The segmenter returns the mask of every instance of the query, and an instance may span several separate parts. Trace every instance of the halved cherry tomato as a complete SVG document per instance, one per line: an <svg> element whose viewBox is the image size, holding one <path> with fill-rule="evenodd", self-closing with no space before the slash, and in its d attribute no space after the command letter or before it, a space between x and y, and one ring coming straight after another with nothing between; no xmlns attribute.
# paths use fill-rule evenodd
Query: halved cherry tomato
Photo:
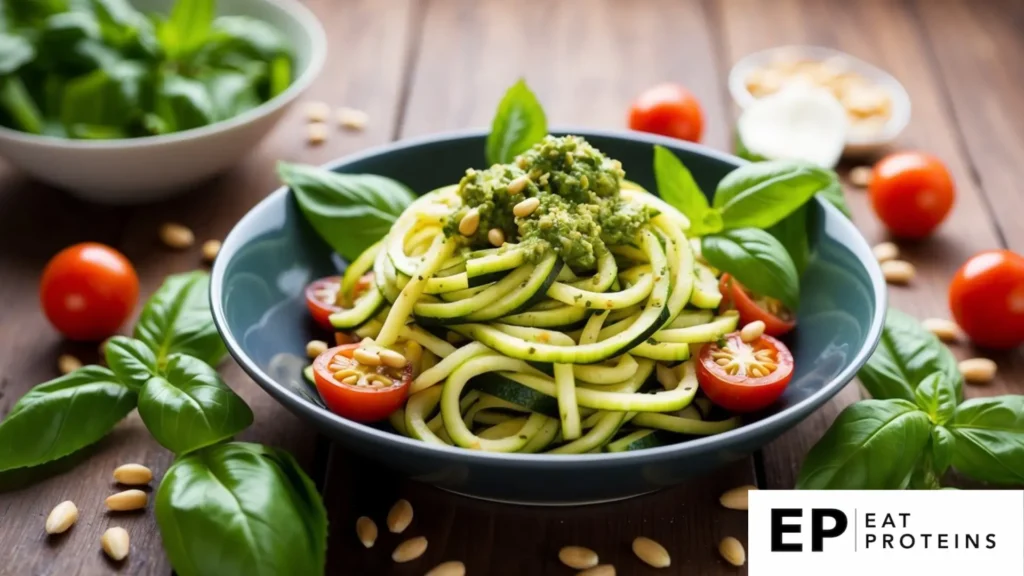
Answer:
<svg viewBox="0 0 1024 576"><path fill-rule="evenodd" d="M953 182L944 164L933 156L919 152L898 152L886 156L875 165L869 187L869 194L873 208L877 216L894 235L905 238L918 239L928 236L946 217L953 207L955 194Z"/></svg>
<svg viewBox="0 0 1024 576"><path fill-rule="evenodd" d="M792 378L794 364L792 355L786 346L771 336L763 335L751 343L743 342L738 331L726 336L722 342L706 344L701 350L697 365L697 374L700 387L713 403L734 412L753 412L769 406L779 398Z"/></svg>
<svg viewBox="0 0 1024 576"><path fill-rule="evenodd" d="M976 343L982 346L1001 349L1013 348L1024 341L1024 257L1007 250L992 250L979 253L968 260L955 274L949 289L949 305L955 320L968 336Z"/></svg>
<svg viewBox="0 0 1024 576"><path fill-rule="evenodd" d="M721 277L719 289L723 296L720 310L736 309L739 313L741 326L759 320L765 323L765 333L771 336L781 336L792 330L797 325L792 313L779 301L773 298L753 295L749 292L736 280L726 274Z"/></svg>
<svg viewBox="0 0 1024 576"><path fill-rule="evenodd" d="M305 291L307 305L315 321L321 326L327 329L332 329L329 318L332 314L341 310L339 294L341 283L341 276L332 276L317 280L308 285Z"/></svg>
<svg viewBox="0 0 1024 576"><path fill-rule="evenodd" d="M118 251L99 243L81 243L62 250L50 260L43 272L40 288L40 299L44 313L53 326L70 339L98 341L113 335L131 314L137 302L139 290L138 277L130 261Z"/></svg>
<svg viewBox="0 0 1024 576"><path fill-rule="evenodd" d="M315 382L318 392L331 411L346 418L361 422L375 422L386 418L403 404L406 399L412 378L412 365L407 363L403 368L392 368L384 366L369 366L361 364L353 358L353 352L362 345L357 343L331 348L317 357L313 364Z"/></svg>
<svg viewBox="0 0 1024 576"><path fill-rule="evenodd" d="M693 94L685 88L676 84L664 83L653 87L643 92L633 101L629 113L629 129L653 133L695 142L700 142L703 128L703 113L699 102Z"/></svg>

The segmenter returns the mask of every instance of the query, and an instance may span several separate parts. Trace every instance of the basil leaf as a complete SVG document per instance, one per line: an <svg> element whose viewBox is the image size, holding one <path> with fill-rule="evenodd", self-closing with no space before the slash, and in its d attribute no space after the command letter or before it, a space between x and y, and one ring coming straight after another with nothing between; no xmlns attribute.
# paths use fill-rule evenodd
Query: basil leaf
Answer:
<svg viewBox="0 0 1024 576"><path fill-rule="evenodd" d="M207 125L216 121L217 117L211 96L202 82L171 73L165 73L159 84L155 105L157 114L171 126L172 131L182 131Z"/></svg>
<svg viewBox="0 0 1024 576"><path fill-rule="evenodd" d="M238 442L213 446L177 459L167 472L156 494L155 512L165 551L178 576L221 576L227 574L324 574L327 525L326 512L315 486L290 455L282 451L254 444Z"/></svg>
<svg viewBox="0 0 1024 576"><path fill-rule="evenodd" d="M347 260L352 261L375 242L386 236L395 220L415 198L410 190L399 182L382 176L341 174L315 167L280 162L278 166L278 173L283 182L291 189L306 219L326 243Z"/></svg>
<svg viewBox="0 0 1024 576"><path fill-rule="evenodd" d="M719 182L712 206L721 209L725 229L749 227L768 228L780 221L806 202L816 193L820 192L829 185L831 178L829 172L806 163L791 161L767 161L744 165L734 170Z"/></svg>
<svg viewBox="0 0 1024 576"><path fill-rule="evenodd" d="M909 483L917 463L930 437L931 423L926 415L909 402L898 400L865 400L846 407L822 438L810 451L800 472L796 488L801 489L905 489Z"/></svg>
<svg viewBox="0 0 1024 576"><path fill-rule="evenodd" d="M852 214L846 199L840 181L834 172L830 174L831 180L827 187L819 193L821 197L841 211L847 218L851 218Z"/></svg>
<svg viewBox="0 0 1024 576"><path fill-rule="evenodd" d="M208 47L208 57L214 62L221 62L221 59L232 53L240 53L250 58L266 61L291 52L289 45L278 30L264 21L245 16L220 16L213 21Z"/></svg>
<svg viewBox="0 0 1024 576"><path fill-rule="evenodd" d="M152 350L144 343L138 340L121 336L115 336L105 343L105 357L107 364L121 382L134 390L138 390L152 377L158 375L157 360Z"/></svg>
<svg viewBox="0 0 1024 576"><path fill-rule="evenodd" d="M711 210L707 199L696 183L690 172L675 154L660 145L655 145L654 150L654 169L658 193L660 197L685 215L690 222L689 234L698 235L720 231L711 229L705 219L707 215Z"/></svg>
<svg viewBox="0 0 1024 576"><path fill-rule="evenodd" d="M176 454L184 454L220 442L233 436L253 423L253 414L247 404L224 383L214 369L197 358L178 354L170 357L163 375L151 378L145 383L139 396L138 411L148 430L159 443Z"/></svg>
<svg viewBox="0 0 1024 576"><path fill-rule="evenodd" d="M214 0L176 0L171 11L169 22L175 31L177 55L188 54L202 46L207 39L211 29L211 24L214 18L215 4Z"/></svg>
<svg viewBox="0 0 1024 576"><path fill-rule="evenodd" d="M220 120L226 120L252 109L260 105L261 99L257 93L253 78L245 74L234 71L222 71L218 70L210 73L203 78L203 82L211 99L214 117Z"/></svg>
<svg viewBox="0 0 1024 576"><path fill-rule="evenodd" d="M98 366L88 366L34 387L16 403L0 425L0 471L40 465L71 454L100 440L136 406L136 393L119 381L113 372Z"/></svg>
<svg viewBox="0 0 1024 576"><path fill-rule="evenodd" d="M152 58L158 56L160 48L151 22L140 12L134 8L128 0L91 0L92 10L99 24L102 37L108 43L119 49L128 57L143 57Z"/></svg>
<svg viewBox="0 0 1024 576"><path fill-rule="evenodd" d="M0 108L8 114L13 121L14 126L28 133L41 134L43 130L43 119L42 114L21 79L14 76L0 78Z"/></svg>
<svg viewBox="0 0 1024 576"><path fill-rule="evenodd" d="M934 426L931 433L930 449L933 468L939 477L946 472L952 463L955 451L956 444L954 435L946 428L942 426Z"/></svg>
<svg viewBox="0 0 1024 576"><path fill-rule="evenodd" d="M980 481L1004 484L1024 484L1024 396L1016 395L1002 396L967 400L957 408L952 420L948 426L956 441L952 464L960 472Z"/></svg>
<svg viewBox="0 0 1024 576"><path fill-rule="evenodd" d="M897 398L915 402L915 388L928 376L936 372L944 375L943 383L952 386L956 402L962 401L962 381L955 357L932 333L924 329L917 320L891 307L887 313L881 339L874 353L858 373L858 377L871 395L876 399Z"/></svg>
<svg viewBox="0 0 1024 576"><path fill-rule="evenodd" d="M809 222L808 224L809 214L806 204L798 208L791 214L766 230L783 245L792 260L797 271L798 277L802 277L804 271L809 263L811 252L808 234Z"/></svg>
<svg viewBox="0 0 1024 576"><path fill-rule="evenodd" d="M952 416L957 405L957 392L953 383L946 379L945 375L939 371L928 376L918 384L914 391L915 397L915 402L919 408L928 414L930 419L936 424L945 424Z"/></svg>
<svg viewBox="0 0 1024 576"><path fill-rule="evenodd" d="M702 241L702 255L711 265L732 275L745 287L757 294L778 299L791 310L797 310L799 303L799 279L796 268L785 247L766 231L754 228L742 228L704 237Z"/></svg>
<svg viewBox="0 0 1024 576"><path fill-rule="evenodd" d="M196 357L212 366L218 364L226 353L226 349L215 327L209 307L209 276L204 272L196 271L167 277L163 284L146 303L135 328L134 337L143 342L155 353L158 366L163 365L171 354L180 353Z"/></svg>
<svg viewBox="0 0 1024 576"><path fill-rule="evenodd" d="M536 97L523 80L521 79L506 92L499 105L492 123L492 129L486 140L486 156L488 164L509 163L518 155L544 139L548 132L545 112Z"/></svg>
<svg viewBox="0 0 1024 576"><path fill-rule="evenodd" d="M69 131L77 124L100 126L120 126L126 123L126 118L133 118L141 115L140 102L142 87L147 71L140 63L129 61L121 61L111 66L74 79L66 84L61 102L60 120Z"/></svg>
<svg viewBox="0 0 1024 576"><path fill-rule="evenodd" d="M0 75L5 75L13 73L32 60L35 56L35 50L30 42L24 37L4 32L0 32Z"/></svg>

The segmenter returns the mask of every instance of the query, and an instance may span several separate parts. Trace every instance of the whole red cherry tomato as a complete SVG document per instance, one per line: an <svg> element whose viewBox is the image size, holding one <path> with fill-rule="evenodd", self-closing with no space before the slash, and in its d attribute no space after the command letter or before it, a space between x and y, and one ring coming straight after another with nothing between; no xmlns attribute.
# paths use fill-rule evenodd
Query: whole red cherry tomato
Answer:
<svg viewBox="0 0 1024 576"><path fill-rule="evenodd" d="M694 142L700 142L703 129L703 113L700 103L690 91L676 84L664 83L653 87L643 92L633 101L629 113L629 128L634 130L653 133Z"/></svg>
<svg viewBox="0 0 1024 576"><path fill-rule="evenodd" d="M869 194L874 211L887 228L896 236L913 239L925 238L944 220L953 207L955 197L954 184L944 164L933 156L919 152L898 152L885 157L874 166L872 178L869 185Z"/></svg>
<svg viewBox="0 0 1024 576"><path fill-rule="evenodd" d="M969 337L980 346L1002 349L1012 348L1024 341L1024 257L1007 250L992 250L979 253L968 260L956 273L949 287L949 305L955 320Z"/></svg>

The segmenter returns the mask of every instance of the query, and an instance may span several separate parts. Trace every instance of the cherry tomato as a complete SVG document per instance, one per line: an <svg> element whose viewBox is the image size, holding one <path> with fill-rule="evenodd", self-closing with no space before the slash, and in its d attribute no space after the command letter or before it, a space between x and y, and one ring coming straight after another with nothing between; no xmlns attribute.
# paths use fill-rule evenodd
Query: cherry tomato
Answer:
<svg viewBox="0 0 1024 576"><path fill-rule="evenodd" d="M1024 341L1024 257L1007 250L992 250L979 253L968 260L955 274L949 289L949 305L955 320L969 337L980 346L1002 349L1012 348Z"/></svg>
<svg viewBox="0 0 1024 576"><path fill-rule="evenodd" d="M404 404L412 378L412 366L408 363L402 368L392 368L384 366L369 366L361 364L353 358L353 352L362 345L357 343L331 348L317 357L313 362L314 378L318 392L331 411L348 419L361 422L375 422L386 418Z"/></svg>
<svg viewBox="0 0 1024 576"><path fill-rule="evenodd" d="M697 365L697 374L700 387L713 403L734 412L753 412L769 406L781 396L792 377L794 363L792 355L786 346L771 336L764 335L750 343L743 342L738 331L724 337L724 342L707 344L701 350Z"/></svg>
<svg viewBox="0 0 1024 576"><path fill-rule="evenodd" d="M765 323L765 333L771 336L781 336L792 330L796 326L796 321L791 311L786 308L781 302L773 298L753 295L736 280L726 274L721 277L719 288L723 296L721 311L734 309L739 312L741 326L759 320Z"/></svg>
<svg viewBox="0 0 1024 576"><path fill-rule="evenodd" d="M314 281L306 288L305 293L307 305L315 321L321 326L327 329L333 329L329 319L332 314L343 309L338 304L338 294L341 284L341 276L331 276Z"/></svg>
<svg viewBox="0 0 1024 576"><path fill-rule="evenodd" d="M629 113L629 127L634 130L653 133L695 142L700 142L703 128L703 113L699 102L693 94L685 88L676 84L664 83L653 87L643 92L633 101Z"/></svg>
<svg viewBox="0 0 1024 576"><path fill-rule="evenodd" d="M946 218L954 203L955 194L953 182L944 164L933 156L918 152L901 152L887 155L875 165L869 188L870 199L875 213L890 231L896 236L914 239L926 237Z"/></svg>
<svg viewBox="0 0 1024 576"><path fill-rule="evenodd" d="M82 243L64 249L50 260L43 272L40 288L40 299L44 313L52 325L67 337L74 340L97 341L112 336L131 314L138 300L139 284L137 274L128 259L115 249L96 243Z"/></svg>

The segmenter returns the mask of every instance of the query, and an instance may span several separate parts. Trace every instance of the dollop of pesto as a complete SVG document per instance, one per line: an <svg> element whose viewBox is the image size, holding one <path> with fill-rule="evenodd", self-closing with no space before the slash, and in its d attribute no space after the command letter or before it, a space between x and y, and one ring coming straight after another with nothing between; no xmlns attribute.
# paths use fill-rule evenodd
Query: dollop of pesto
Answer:
<svg viewBox="0 0 1024 576"><path fill-rule="evenodd" d="M457 235L459 223L469 210L476 209L480 215L480 224L470 240L473 245L487 245L489 229L500 228L508 240L528 249L532 260L538 259L552 249L575 270L593 269L596 261L610 246L631 243L652 215L645 208L623 202L619 188L625 175L620 162L609 158L578 136L554 137L550 135L508 164L497 164L485 170L468 170L458 186L462 205L449 219L444 230L449 235ZM515 217L513 207L528 198L538 198L540 203L537 209L526 217ZM508 186L523 184L523 177L529 178L520 188L511 194Z"/></svg>

